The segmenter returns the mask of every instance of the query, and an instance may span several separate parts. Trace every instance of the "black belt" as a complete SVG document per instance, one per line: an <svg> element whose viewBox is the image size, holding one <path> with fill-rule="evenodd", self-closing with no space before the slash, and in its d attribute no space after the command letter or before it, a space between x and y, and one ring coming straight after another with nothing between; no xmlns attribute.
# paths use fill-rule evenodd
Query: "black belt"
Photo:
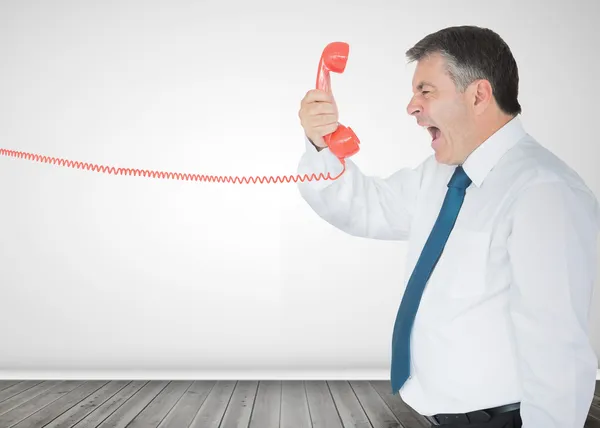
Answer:
<svg viewBox="0 0 600 428"><path fill-rule="evenodd" d="M489 421L496 415L512 411L520 408L520 403L514 403L497 407L460 414L438 414L430 416L425 416L425 419L429 421L432 425L437 426L449 424L458 424L481 423Z"/></svg>

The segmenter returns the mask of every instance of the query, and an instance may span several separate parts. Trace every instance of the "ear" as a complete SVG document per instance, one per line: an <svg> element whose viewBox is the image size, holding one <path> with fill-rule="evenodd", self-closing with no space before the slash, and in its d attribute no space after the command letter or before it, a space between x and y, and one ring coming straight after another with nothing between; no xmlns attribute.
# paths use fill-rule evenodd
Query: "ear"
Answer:
<svg viewBox="0 0 600 428"><path fill-rule="evenodd" d="M488 80L481 79L473 82L472 85L472 107L475 113L479 114L483 113L492 102L493 100L493 91L491 85Z"/></svg>

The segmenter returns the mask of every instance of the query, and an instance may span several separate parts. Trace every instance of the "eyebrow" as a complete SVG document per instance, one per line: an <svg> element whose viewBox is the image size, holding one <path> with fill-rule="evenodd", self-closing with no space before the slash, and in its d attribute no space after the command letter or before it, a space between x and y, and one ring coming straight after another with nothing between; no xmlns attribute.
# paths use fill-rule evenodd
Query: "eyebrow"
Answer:
<svg viewBox="0 0 600 428"><path fill-rule="evenodd" d="M417 86L417 90L421 90L423 87L424 86L430 86L434 88L435 88L435 85L427 81L421 81Z"/></svg>

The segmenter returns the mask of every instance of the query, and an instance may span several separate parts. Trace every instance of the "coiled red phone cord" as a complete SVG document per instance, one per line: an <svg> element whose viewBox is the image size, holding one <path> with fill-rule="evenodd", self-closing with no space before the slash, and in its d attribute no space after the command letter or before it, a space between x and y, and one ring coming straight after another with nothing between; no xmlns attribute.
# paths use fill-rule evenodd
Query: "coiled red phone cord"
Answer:
<svg viewBox="0 0 600 428"><path fill-rule="evenodd" d="M149 177L153 178L170 179L192 181L247 184L250 183L276 183L321 180L334 180L341 176L345 171L346 167L343 159L340 160L343 166L342 171L333 178L330 173L309 174L286 176L261 176L250 177L224 176L197 174L168 172L147 170L131 168L112 167L64 159L18 151L3 149L0 148L0 155L5 156L19 158L39 162L80 169L89 170L102 173L117 175L128 175Z"/></svg>

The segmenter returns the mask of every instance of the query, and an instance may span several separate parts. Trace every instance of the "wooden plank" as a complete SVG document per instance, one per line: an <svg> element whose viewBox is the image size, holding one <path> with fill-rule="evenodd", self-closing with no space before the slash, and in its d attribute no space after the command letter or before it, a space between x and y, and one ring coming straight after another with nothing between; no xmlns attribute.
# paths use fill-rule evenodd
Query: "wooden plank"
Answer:
<svg viewBox="0 0 600 428"><path fill-rule="evenodd" d="M370 383L380 396L386 403L390 409L394 414L402 426L406 428L430 428L431 424L421 415L416 412L409 406L405 403L399 395L393 395L391 391L391 386L390 381L370 381Z"/></svg>
<svg viewBox="0 0 600 428"><path fill-rule="evenodd" d="M269 380L267 381L260 381L257 393L253 411L251 416L249 428L279 428L281 400L282 386L282 381Z"/></svg>
<svg viewBox="0 0 600 428"><path fill-rule="evenodd" d="M172 381L138 414L126 428L140 428L157 427L164 418L191 385L192 381Z"/></svg>
<svg viewBox="0 0 600 428"><path fill-rule="evenodd" d="M243 381L238 381L229 404L227 407L223 420L219 428L247 428L249 425L250 417L252 413L254 402L257 393L259 381L254 381L245 380Z"/></svg>
<svg viewBox="0 0 600 428"><path fill-rule="evenodd" d="M14 396L0 403L0 415L2 415L26 402L50 389L64 381L57 380L55 381L45 381Z"/></svg>
<svg viewBox="0 0 600 428"><path fill-rule="evenodd" d="M72 427L99 407L130 383L130 381L110 381L78 404L62 414L43 428L70 428Z"/></svg>
<svg viewBox="0 0 600 428"><path fill-rule="evenodd" d="M300 380L286 380L282 382L281 406L280 425L281 428L312 428L312 426L304 382Z"/></svg>
<svg viewBox="0 0 600 428"><path fill-rule="evenodd" d="M109 399L105 401L93 411L73 426L79 428L94 428L126 402L144 386L149 382L145 381L135 381L128 384Z"/></svg>
<svg viewBox="0 0 600 428"><path fill-rule="evenodd" d="M403 428L398 420L385 402L373 388L369 381L350 381L349 383L362 406L370 422L374 428Z"/></svg>
<svg viewBox="0 0 600 428"><path fill-rule="evenodd" d="M326 381L310 380L312 381L305 381L305 386L307 394L307 398L312 422L314 428L343 428L342 422L339 415L328 385Z"/></svg>
<svg viewBox="0 0 600 428"><path fill-rule="evenodd" d="M26 418L14 426L14 428L41 427L47 424L66 411L72 408L99 389L109 381L101 381L91 381L87 382L61 397L34 414Z"/></svg>
<svg viewBox="0 0 600 428"><path fill-rule="evenodd" d="M19 428L31 427L58 428L165 428L169 427L212 428L343 428L347 427L366 428L429 428L429 424L399 397L391 394L389 381L200 381L137 381L34 381L5 382L0 393L0 426ZM600 428L600 397L596 392L585 424L585 428Z"/></svg>
<svg viewBox="0 0 600 428"><path fill-rule="evenodd" d="M0 403L16 395L21 393L26 390L31 388L38 384L43 382L38 380L34 380L32 381L28 381L18 382L13 385L6 388L0 391Z"/></svg>
<svg viewBox="0 0 600 428"><path fill-rule="evenodd" d="M10 387L19 383L23 381L19 380L0 380L0 391L4 390L6 388Z"/></svg>
<svg viewBox="0 0 600 428"><path fill-rule="evenodd" d="M163 420L157 428L188 427L216 383L215 381L194 381L194 382Z"/></svg>
<svg viewBox="0 0 600 428"><path fill-rule="evenodd" d="M236 384L236 381L226 380L228 381L218 381L212 389L190 425L189 428L218 428L225 412L229 401Z"/></svg>
<svg viewBox="0 0 600 428"><path fill-rule="evenodd" d="M336 380L334 381L327 381L333 398L344 427L365 428L373 428L358 399L347 381Z"/></svg>
<svg viewBox="0 0 600 428"><path fill-rule="evenodd" d="M596 419L596 418L590 415L588 415L584 424L584 428L600 428L600 419Z"/></svg>
<svg viewBox="0 0 600 428"><path fill-rule="evenodd" d="M151 380L135 393L114 412L97 426L100 428L125 428L140 412L151 401L165 388L169 381L157 380Z"/></svg>
<svg viewBox="0 0 600 428"><path fill-rule="evenodd" d="M16 407L0 416L0 427L11 427L26 418L62 397L86 382L82 381L77 381L70 381L62 382L49 389L17 407Z"/></svg>
<svg viewBox="0 0 600 428"><path fill-rule="evenodd" d="M600 420L600 405L595 405L597 404L592 403L590 408L589 410L589 414L599 420Z"/></svg>

